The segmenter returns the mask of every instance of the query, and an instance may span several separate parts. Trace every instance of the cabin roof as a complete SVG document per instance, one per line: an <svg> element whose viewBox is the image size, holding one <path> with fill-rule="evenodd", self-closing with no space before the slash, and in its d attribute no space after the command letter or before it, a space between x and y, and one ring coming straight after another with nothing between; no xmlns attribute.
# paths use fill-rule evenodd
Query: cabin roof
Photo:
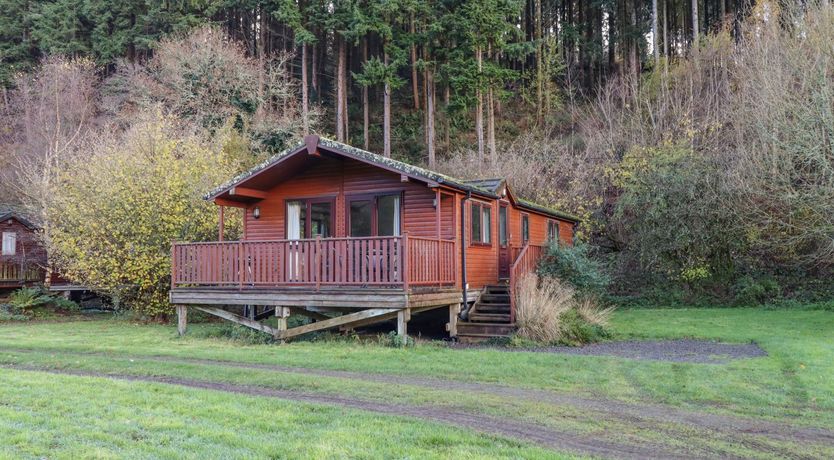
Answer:
<svg viewBox="0 0 834 460"><path fill-rule="evenodd" d="M505 184L506 180L502 178L493 178L489 179L478 179L463 181L467 184L479 188L490 191L495 194L499 194L502 187Z"/></svg>
<svg viewBox="0 0 834 460"><path fill-rule="evenodd" d="M38 230L39 227L23 216L17 212L11 209L5 208L0 208L0 224L10 219L14 219L24 226L33 231Z"/></svg>
<svg viewBox="0 0 834 460"><path fill-rule="evenodd" d="M287 149L214 189L204 197L209 201L229 194L235 188L256 180L257 176L288 162L298 154L315 154L320 149L338 155L381 167L427 183L445 186L484 197L496 199L501 197L500 193L507 180L501 178L473 180L461 180L433 171L376 154L345 144L316 136L307 136L301 144ZM577 222L578 218L569 214L527 201L516 200L524 207L534 211Z"/></svg>

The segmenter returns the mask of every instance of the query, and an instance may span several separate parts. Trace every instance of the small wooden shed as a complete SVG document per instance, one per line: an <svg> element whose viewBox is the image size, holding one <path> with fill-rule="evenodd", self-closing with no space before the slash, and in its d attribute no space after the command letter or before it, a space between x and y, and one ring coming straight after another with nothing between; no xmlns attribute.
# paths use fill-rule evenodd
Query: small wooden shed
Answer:
<svg viewBox="0 0 834 460"><path fill-rule="evenodd" d="M286 339L305 332L334 327L348 328L398 318L398 332L405 333L410 315L435 308L450 308L447 328L452 336L483 337L508 334L514 328L513 286L521 275L534 269L548 242L572 243L578 218L516 197L504 178L464 181L316 136L307 136L304 143L282 153L225 184L206 196L220 207L218 241L174 243L172 249L172 286L170 298L183 319L188 305ZM225 241L223 232L224 208L242 208L244 217L243 236L239 241ZM290 311L310 317L315 322L287 330L282 319L276 329L259 321L274 315L284 319ZM466 321L457 320L461 310Z"/></svg>
<svg viewBox="0 0 834 460"><path fill-rule="evenodd" d="M44 281L47 261L47 254L38 237L39 227L20 214L10 210L0 211L0 289L14 289Z"/></svg>

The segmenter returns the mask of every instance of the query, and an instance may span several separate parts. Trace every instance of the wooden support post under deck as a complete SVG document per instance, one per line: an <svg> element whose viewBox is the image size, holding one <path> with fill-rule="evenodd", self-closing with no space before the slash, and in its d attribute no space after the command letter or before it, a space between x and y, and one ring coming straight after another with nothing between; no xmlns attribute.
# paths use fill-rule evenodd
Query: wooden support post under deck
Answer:
<svg viewBox="0 0 834 460"><path fill-rule="evenodd" d="M177 330L179 336L184 336L186 332L187 326L187 310L186 306L182 305L176 305L177 321Z"/></svg>
<svg viewBox="0 0 834 460"><path fill-rule="evenodd" d="M277 323L276 330L280 334L287 330L287 319L290 314L290 309L287 307L275 306L275 315L277 319Z"/></svg>
<svg viewBox="0 0 834 460"><path fill-rule="evenodd" d="M409 309L402 309L397 312L397 334L401 336L407 335L407 323L410 319L410 313Z"/></svg>
<svg viewBox="0 0 834 460"><path fill-rule="evenodd" d="M461 309L461 304L455 304L449 305L449 321L446 325L446 329L449 333L449 336L453 338L457 336L457 326L458 316Z"/></svg>

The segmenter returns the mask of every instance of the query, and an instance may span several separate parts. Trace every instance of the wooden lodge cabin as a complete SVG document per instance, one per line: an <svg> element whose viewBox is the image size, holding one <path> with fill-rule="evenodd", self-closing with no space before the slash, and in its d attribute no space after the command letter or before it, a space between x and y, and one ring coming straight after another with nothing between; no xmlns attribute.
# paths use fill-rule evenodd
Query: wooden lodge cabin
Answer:
<svg viewBox="0 0 834 460"><path fill-rule="evenodd" d="M15 212L8 210L0 212L0 290L10 290L43 282L45 277L45 269L47 262L47 254L38 237L39 227L26 218Z"/></svg>
<svg viewBox="0 0 834 460"><path fill-rule="evenodd" d="M308 135L303 144L286 151L221 186L207 197L219 206L219 241L174 243L172 249L172 287L169 300L177 307L181 334L185 332L186 305L284 339L312 331L338 327L345 329L396 319L398 333L405 334L410 315L438 308L448 308L448 334L470 339L509 334L514 328L514 304L511 293L520 275L532 271L550 239L572 245L577 218L515 197L504 179L462 181L322 138ZM223 241L224 210L227 206L243 209L243 235L241 241ZM313 322L288 329L285 322L290 313L308 316ZM274 328L261 322L273 315L279 318Z"/></svg>

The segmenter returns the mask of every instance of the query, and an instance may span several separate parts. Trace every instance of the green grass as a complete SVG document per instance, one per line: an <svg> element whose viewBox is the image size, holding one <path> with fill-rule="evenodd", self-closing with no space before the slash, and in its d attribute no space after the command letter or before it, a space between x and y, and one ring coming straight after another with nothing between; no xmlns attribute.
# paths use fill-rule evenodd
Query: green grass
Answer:
<svg viewBox="0 0 834 460"><path fill-rule="evenodd" d="M120 321L93 321L69 323L11 324L0 326L0 347L20 347L45 350L94 351L116 354L157 355L206 358L318 368L405 375L432 375L465 381L498 382L532 388L552 389L633 401L649 400L682 406L703 407L740 414L793 419L803 423L834 427L834 349L828 345L834 325L834 314L826 311L807 311L738 309L642 310L619 311L612 322L617 338L697 337L736 342L756 341L769 353L768 357L734 361L724 365L639 361L605 357L572 356L525 352L509 354L495 350L452 350L441 346L423 345L408 350L361 344L300 342L283 345L232 345L226 340L196 338L201 329L219 327L215 325L191 325L191 336L178 340L172 326L143 325Z"/></svg>
<svg viewBox="0 0 834 460"><path fill-rule="evenodd" d="M135 324L121 320L12 323L0 324L0 363L121 374L169 376L344 396L368 400L415 405L429 405L535 423L582 435L605 433L606 439L671 446L729 455L754 456L750 447L684 425L638 426L627 420L563 405L517 400L486 394L409 385L409 376L425 376L469 382L484 382L641 403L662 403L697 411L722 413L834 429L834 347L829 336L834 327L833 312L749 309L639 310L622 310L614 314L613 327L616 339L693 337L743 343L755 341L769 353L767 357L732 361L726 364L690 364L480 349L456 350L425 343L406 349L346 342L299 342L282 345L250 345L207 337L217 324L193 324L186 338L177 338L173 326ZM73 414L75 403L90 397L99 411L118 411L135 404L149 419L173 417L171 424L183 418L205 428L207 445L223 442L223 446L198 452L220 452L272 432L301 439L340 437L340 430L357 431L356 452L369 452L368 457L424 457L425 440L411 438L422 433L441 445L435 456L496 457L508 456L538 457L545 452L506 440L496 443L466 432L449 432L445 426L390 417L384 441L370 447L361 443L373 440L377 417L353 410L344 424L319 426L315 420L298 422L313 427L311 436L297 434L294 427L268 425L268 413L304 419L305 405L265 398L245 397L138 382L106 382L99 379L2 370L0 374L0 456L36 456L53 441L60 444L58 451L70 456L91 442L106 457L121 454L161 457L191 454L190 439L170 438L176 430L145 428L136 450L117 444L127 431L101 439L79 432L51 432L44 440L32 439L9 444L6 434L17 426L37 432L62 417L78 417L80 424L96 425L94 411ZM403 376L401 385L179 361L162 363L153 356L180 359L202 358ZM243 400L255 411L250 432L226 434L220 442L215 438L229 411L238 411ZM30 419L13 422L4 420L10 398L16 404L37 409ZM788 451L802 451L811 456L830 455L830 451L817 447L758 440ZM262 457L282 455L276 444L267 443L243 456ZM289 457L318 457L321 451L304 450L307 443L299 439ZM144 396L125 395L107 402L115 387ZM215 409L207 412L193 405L198 401L209 400ZM318 407L309 415L315 419L321 412L342 410ZM8 451L9 446L27 446L31 441L33 450ZM36 385L42 379L62 385ZM195 427L195 439L202 439L202 430ZM332 450L334 458L346 451ZM160 444L163 451L150 450Z"/></svg>
<svg viewBox="0 0 834 460"><path fill-rule="evenodd" d="M97 378L60 376L31 372L2 370L0 378L0 458L172 458L295 458L308 459L356 457L362 458L563 458L556 454L503 439L474 435L460 429L391 416L372 416L360 411L184 388L160 384L113 381Z"/></svg>

